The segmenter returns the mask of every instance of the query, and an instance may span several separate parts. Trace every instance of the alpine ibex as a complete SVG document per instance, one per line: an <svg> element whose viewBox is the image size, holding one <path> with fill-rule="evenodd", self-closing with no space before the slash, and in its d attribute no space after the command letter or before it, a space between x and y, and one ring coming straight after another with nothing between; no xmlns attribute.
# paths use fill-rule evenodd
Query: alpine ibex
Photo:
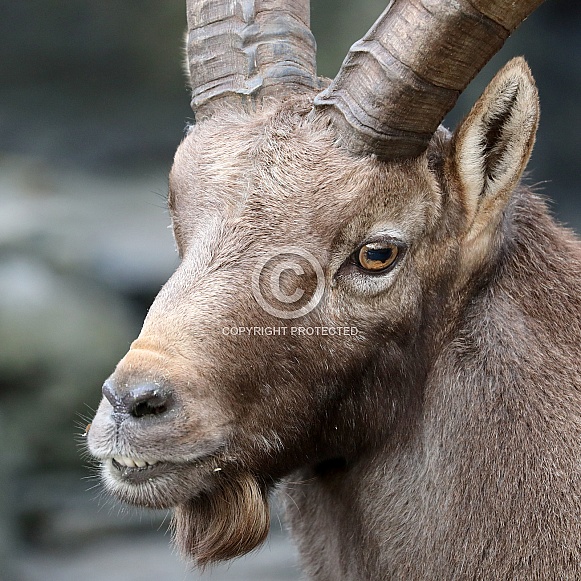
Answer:
<svg viewBox="0 0 581 581"><path fill-rule="evenodd" d="M196 121L177 151L170 179L168 203L181 264L154 301L140 334L103 388L104 397L89 432L89 450L101 463L105 486L124 501L150 507L175 507L175 538L181 550L202 564L247 553L265 538L268 528L268 494L274 487L284 487L289 522L308 576L315 580L581 579L581 329L580 320L581 246L571 233L554 222L541 199L518 184L533 146L539 113L537 91L524 59L513 59L497 75L453 135L438 125L463 88L541 0L394 0L363 40L354 45L332 84L316 77L314 41L310 32L308 0L190 0L188 51Z"/></svg>

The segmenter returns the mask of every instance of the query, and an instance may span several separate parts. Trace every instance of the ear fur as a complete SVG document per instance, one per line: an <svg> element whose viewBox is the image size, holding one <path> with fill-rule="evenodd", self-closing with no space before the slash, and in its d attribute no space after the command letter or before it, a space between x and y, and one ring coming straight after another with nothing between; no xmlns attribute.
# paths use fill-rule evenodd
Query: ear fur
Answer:
<svg viewBox="0 0 581 581"><path fill-rule="evenodd" d="M511 60L496 75L453 136L452 155L456 176L459 182L463 205L467 212L468 224L467 239L472 240L478 239L482 234L494 232L512 191L517 184L526 166L534 144L539 115L538 93L528 65L521 56Z"/></svg>

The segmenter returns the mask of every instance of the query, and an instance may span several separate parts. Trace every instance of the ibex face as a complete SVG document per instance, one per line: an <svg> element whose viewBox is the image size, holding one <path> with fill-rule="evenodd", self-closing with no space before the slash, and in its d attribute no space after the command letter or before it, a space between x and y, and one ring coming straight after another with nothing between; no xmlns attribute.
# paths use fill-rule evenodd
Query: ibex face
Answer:
<svg viewBox="0 0 581 581"><path fill-rule="evenodd" d="M457 315L496 260L506 225L509 201L532 148L538 115L537 93L524 61L515 58L497 76L453 137L438 129L425 152L414 159L388 161L354 154L337 145L337 134L326 109L314 110L312 96L265 104L252 114L224 109L193 128L178 149L170 178L169 206L182 263L155 300L140 335L104 387L104 397L89 434L89 450L102 461L106 487L126 501L152 507L175 507L178 543L201 562L234 556L250 550L265 537L268 521L266 494L275 482L299 467L350 458L390 438L393 418L414 401L442 342L453 332Z"/></svg>

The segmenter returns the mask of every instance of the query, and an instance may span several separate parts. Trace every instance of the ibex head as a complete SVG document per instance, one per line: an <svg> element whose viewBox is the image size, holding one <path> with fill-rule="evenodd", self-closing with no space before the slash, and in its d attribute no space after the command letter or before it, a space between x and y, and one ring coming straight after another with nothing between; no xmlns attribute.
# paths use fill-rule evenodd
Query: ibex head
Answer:
<svg viewBox="0 0 581 581"><path fill-rule="evenodd" d="M431 2L430 12L421 12L419 3L394 1L365 38L353 47L335 81L324 90L314 71L314 44L308 28L308 2L278 0L247 2L203 0L189 2L189 52L196 122L180 146L171 172L168 203L181 264L153 303L140 334L103 388L104 396L89 434L89 451L102 461L105 486L123 500L148 507L176 507L176 542L201 563L246 553L264 539L268 528L268 491L281 479L302 466L349 461L364 450L386 444L418 397L440 346L453 333L457 316L496 263L510 218L513 191L530 156L538 119L538 95L525 61L514 58L496 77L453 135L438 125L464 87L538 1L520 3L516 13L512 1L471 2L463 13L446 2Z"/></svg>

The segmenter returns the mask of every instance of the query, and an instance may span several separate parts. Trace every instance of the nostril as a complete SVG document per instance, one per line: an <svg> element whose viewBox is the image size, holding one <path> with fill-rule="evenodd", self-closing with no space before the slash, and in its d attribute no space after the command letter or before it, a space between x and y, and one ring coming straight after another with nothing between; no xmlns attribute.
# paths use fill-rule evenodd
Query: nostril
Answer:
<svg viewBox="0 0 581 581"><path fill-rule="evenodd" d="M127 384L125 384L125 389L121 393L117 390L115 381L109 379L104 384L102 390L103 395L110 403L113 407L115 414L128 415L138 418L149 416L157 416L163 414L169 410L172 400L171 393L167 390L157 384L151 383L146 383L140 384L127 391Z"/></svg>
<svg viewBox="0 0 581 581"><path fill-rule="evenodd" d="M138 418L150 415L159 415L164 413L168 410L167 399L156 396L144 401L135 402L129 411L131 415Z"/></svg>
<svg viewBox="0 0 581 581"><path fill-rule="evenodd" d="M140 418L148 416L155 416L163 414L168 411L170 403L170 398L169 394L158 387L158 386L145 384L137 387L130 391L123 399L123 403L127 413L136 418Z"/></svg>

